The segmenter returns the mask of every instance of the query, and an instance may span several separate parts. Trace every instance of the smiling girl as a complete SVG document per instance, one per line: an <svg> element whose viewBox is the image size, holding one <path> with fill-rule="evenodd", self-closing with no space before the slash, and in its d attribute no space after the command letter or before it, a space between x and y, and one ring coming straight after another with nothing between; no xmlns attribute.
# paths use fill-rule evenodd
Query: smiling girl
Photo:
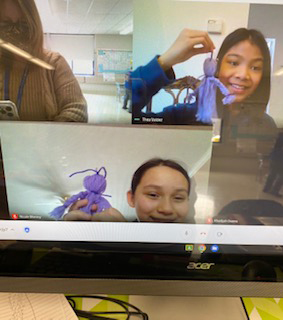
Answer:
<svg viewBox="0 0 283 320"><path fill-rule="evenodd" d="M245 103L257 104L259 110L264 112L268 103L270 92L270 53L264 36L259 31L245 28L240 28L228 35L223 42L217 57L218 63L218 67L216 75L220 80L236 98L230 108ZM138 68L131 73L132 83L132 94L133 114L134 118L143 116L160 117L164 118L162 124L203 124L196 120L196 104L178 104L178 107L172 106L164 108L162 112L158 113L149 113L145 114L140 111L160 89L174 81L175 77L172 67L176 64L186 61L195 55L212 52L215 47L207 32L185 29L180 34L172 46L162 55L156 57L146 65ZM218 92L217 105L218 111L220 118L224 109Z"/></svg>
<svg viewBox="0 0 283 320"><path fill-rule="evenodd" d="M240 28L229 34L224 40L218 52L216 77L220 80L235 97L233 104L223 106L221 93L217 91L216 102L218 116L221 120L221 142L213 145L210 167L208 194L213 201L213 208L209 211L211 216L217 215L220 209L230 201L243 198L243 193L246 198L262 198L263 194L255 192L262 189L261 182L253 178L258 174L259 160L268 155L273 145L277 133L277 129L274 121L266 112L270 94L271 61L268 45L262 33L252 29ZM207 32L184 29L171 47L163 54L154 58L147 65L139 67L131 73L132 81L132 92L133 118L150 117L162 118L162 124L203 125L196 119L197 103L187 104L180 104L164 108L161 113L141 113L142 109L159 90L175 80L173 66L187 60L196 55L213 52L215 47ZM243 182L240 176L246 177L248 183ZM232 181L228 186L227 181Z"/></svg>
<svg viewBox="0 0 283 320"><path fill-rule="evenodd" d="M153 158L142 164L134 173L131 184L131 188L127 193L127 200L130 207L135 208L137 221L142 222L178 223L188 222L189 208L189 195L191 187L191 182L188 173L181 165L174 161L170 160L166 160L159 158ZM69 212L64 216L64 220L73 220L123 222L127 221L119 211L113 208L107 209L100 213L96 213L92 215L87 214L79 210L79 209L87 204L87 200L81 200L71 207ZM92 209L95 213L96 205L95 204Z"/></svg>
<svg viewBox="0 0 283 320"><path fill-rule="evenodd" d="M219 76L222 82L235 97L234 103L238 103L243 101L252 95L258 87L262 79L263 73L264 58L259 47L249 39L240 42L229 49L224 56L220 65Z"/></svg>
<svg viewBox="0 0 283 320"><path fill-rule="evenodd" d="M177 163L171 160L164 160L157 157L146 162L137 169L133 176L131 186L131 190L127 192L127 199L130 206L136 209L136 213L138 221L149 222L183 222L186 220L189 210L190 179L185 169Z"/></svg>

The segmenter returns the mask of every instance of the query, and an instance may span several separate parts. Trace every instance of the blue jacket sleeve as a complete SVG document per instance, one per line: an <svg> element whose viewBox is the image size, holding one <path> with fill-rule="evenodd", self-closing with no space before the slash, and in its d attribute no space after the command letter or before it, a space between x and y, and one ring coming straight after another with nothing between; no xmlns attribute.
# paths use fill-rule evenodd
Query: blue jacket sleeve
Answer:
<svg viewBox="0 0 283 320"><path fill-rule="evenodd" d="M164 72L157 60L158 58L157 56L150 61L147 65L138 67L136 70L132 71L130 75L130 79L132 90L132 106L136 111L140 111L161 88L169 84L175 80L175 75L173 69L171 69L167 72Z"/></svg>
<svg viewBox="0 0 283 320"><path fill-rule="evenodd" d="M156 113L151 112L145 113L141 111L143 108L158 91L163 87L171 83L175 80L175 76L173 68L166 72L162 69L157 60L157 56L146 65L142 66L131 72L130 77L130 81L132 88L133 124L143 123L146 124L150 123L157 124L181 124L185 125L192 124L201 124L196 119L197 107L195 103L191 104L179 104L176 106L169 106L164 108L162 112Z"/></svg>

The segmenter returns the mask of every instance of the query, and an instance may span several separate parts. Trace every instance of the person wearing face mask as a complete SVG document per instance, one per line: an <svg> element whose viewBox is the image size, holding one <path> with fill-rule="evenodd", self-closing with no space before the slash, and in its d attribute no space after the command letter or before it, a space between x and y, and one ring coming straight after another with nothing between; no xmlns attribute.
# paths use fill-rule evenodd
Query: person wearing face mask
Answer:
<svg viewBox="0 0 283 320"><path fill-rule="evenodd" d="M15 54L13 54L0 47L0 100L10 100L16 104L21 121L54 121L87 122L87 105L78 83L65 59L60 54L43 49L43 33L41 21L34 0L0 0L0 39L10 43L53 66L55 70L48 70L28 62Z"/></svg>

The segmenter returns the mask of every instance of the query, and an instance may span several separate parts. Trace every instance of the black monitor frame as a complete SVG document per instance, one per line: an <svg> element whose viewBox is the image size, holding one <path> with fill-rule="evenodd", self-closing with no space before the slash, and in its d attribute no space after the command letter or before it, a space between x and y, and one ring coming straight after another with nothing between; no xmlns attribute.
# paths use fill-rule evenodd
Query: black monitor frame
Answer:
<svg viewBox="0 0 283 320"><path fill-rule="evenodd" d="M266 250L270 249L270 254L261 255L257 254L241 254L241 249L248 250L248 246L243 247L235 246L220 246L220 251L235 249L233 254L215 253L208 252L198 255L182 251L183 245L164 244L160 245L152 244L93 243L87 242L42 242L20 241L12 243L3 241L0 256L0 281L1 291L18 292L43 292L89 294L93 293L108 294L155 295L198 296L231 296L282 297L283 281L283 271L282 256L278 247L265 247ZM59 269L55 269L57 264L62 264ZM74 261L73 269L68 267ZM252 253L254 247L250 247Z"/></svg>

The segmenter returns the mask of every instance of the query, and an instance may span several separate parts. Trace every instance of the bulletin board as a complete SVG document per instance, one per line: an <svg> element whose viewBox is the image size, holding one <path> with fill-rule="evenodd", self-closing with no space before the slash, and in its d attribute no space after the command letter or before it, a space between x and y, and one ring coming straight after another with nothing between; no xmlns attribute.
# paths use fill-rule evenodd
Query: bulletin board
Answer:
<svg viewBox="0 0 283 320"><path fill-rule="evenodd" d="M100 73L107 73L122 74L126 73L131 70L132 62L132 51L119 50L107 49L98 49L97 52L97 72Z"/></svg>

